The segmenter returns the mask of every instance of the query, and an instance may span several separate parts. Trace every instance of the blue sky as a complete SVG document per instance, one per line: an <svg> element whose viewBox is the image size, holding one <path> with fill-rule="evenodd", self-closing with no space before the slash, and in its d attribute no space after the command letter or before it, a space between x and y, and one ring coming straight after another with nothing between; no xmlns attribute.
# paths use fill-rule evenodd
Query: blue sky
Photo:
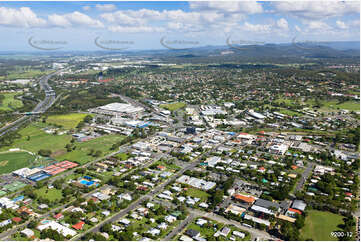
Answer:
<svg viewBox="0 0 361 242"><path fill-rule="evenodd" d="M271 2L253 1L231 2L227 1L217 2L105 2L0 2L0 51L31 51L36 50L28 42L47 48L61 48L65 50L100 50L104 47L116 49L157 49L214 45L226 45L227 41L232 44L247 43L283 43L290 42L295 38L298 42L311 41L334 41L359 40L359 32L360 6L358 1L330 1L326 2L308 1L287 2L283 1Z"/></svg>

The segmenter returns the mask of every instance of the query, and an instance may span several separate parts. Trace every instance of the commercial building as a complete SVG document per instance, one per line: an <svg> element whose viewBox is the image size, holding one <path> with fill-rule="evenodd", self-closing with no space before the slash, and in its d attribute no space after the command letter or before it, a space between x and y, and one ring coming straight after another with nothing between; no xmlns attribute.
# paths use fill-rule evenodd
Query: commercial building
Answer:
<svg viewBox="0 0 361 242"><path fill-rule="evenodd" d="M126 103L112 103L106 105L91 109L88 110L93 113L94 113L110 115L115 116L129 116L133 118L138 118L143 113L144 109L145 108L140 107L136 107L130 104Z"/></svg>

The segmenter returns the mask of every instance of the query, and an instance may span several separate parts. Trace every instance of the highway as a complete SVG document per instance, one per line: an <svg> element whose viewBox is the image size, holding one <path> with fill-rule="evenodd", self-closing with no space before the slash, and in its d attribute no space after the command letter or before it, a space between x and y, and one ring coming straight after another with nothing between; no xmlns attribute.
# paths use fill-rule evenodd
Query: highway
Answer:
<svg viewBox="0 0 361 242"><path fill-rule="evenodd" d="M39 102L33 110L32 112L40 113L44 112L50 108L54 103L56 99L56 97L55 93L52 89L48 83L48 80L53 76L58 74L58 73L63 70L60 70L44 76L39 79L39 83L40 87L45 93L45 99ZM24 115L19 118L13 122L1 128L0 129L0 137L11 131L13 131L17 129L23 124L29 120L31 120L32 116L28 116Z"/></svg>

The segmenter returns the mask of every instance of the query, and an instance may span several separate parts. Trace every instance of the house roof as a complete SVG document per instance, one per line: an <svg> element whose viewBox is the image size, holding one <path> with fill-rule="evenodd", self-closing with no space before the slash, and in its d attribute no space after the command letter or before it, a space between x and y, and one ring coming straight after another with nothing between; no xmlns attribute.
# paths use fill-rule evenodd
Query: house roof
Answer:
<svg viewBox="0 0 361 242"><path fill-rule="evenodd" d="M199 235L200 232L196 230L192 229L188 229L186 232L186 234L192 237L196 237L195 236Z"/></svg>
<svg viewBox="0 0 361 242"><path fill-rule="evenodd" d="M63 216L62 213L59 213L53 216L55 219L58 219L62 217Z"/></svg>
<svg viewBox="0 0 361 242"><path fill-rule="evenodd" d="M295 209L297 209L301 211L304 211L307 205L304 201L300 200L294 200L294 201L291 207Z"/></svg>
<svg viewBox="0 0 361 242"><path fill-rule="evenodd" d="M235 197L235 199L243 201L247 203L252 203L256 200L252 197L250 196L246 196L239 194L237 194L233 197Z"/></svg>
<svg viewBox="0 0 361 242"><path fill-rule="evenodd" d="M277 203L272 202L267 200L261 199L257 199L255 203L255 205L266 208L269 209L267 208L275 207L277 209L281 208L279 207L281 206Z"/></svg>
<svg viewBox="0 0 361 242"><path fill-rule="evenodd" d="M302 213L302 212L298 210L293 208L289 208L288 211L296 213L301 215Z"/></svg>
<svg viewBox="0 0 361 242"><path fill-rule="evenodd" d="M73 225L72 228L76 229L77 230L81 230L82 229L84 224L86 223L82 221L81 221L79 222L78 223Z"/></svg>
<svg viewBox="0 0 361 242"><path fill-rule="evenodd" d="M12 221L17 222L17 223L21 221L22 219L19 217L16 217L12 218Z"/></svg>

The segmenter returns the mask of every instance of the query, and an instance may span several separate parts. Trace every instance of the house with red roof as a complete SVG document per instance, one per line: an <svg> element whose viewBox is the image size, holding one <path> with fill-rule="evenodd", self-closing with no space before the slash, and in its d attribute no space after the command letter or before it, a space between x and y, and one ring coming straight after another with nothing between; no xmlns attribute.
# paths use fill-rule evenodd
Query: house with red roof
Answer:
<svg viewBox="0 0 361 242"><path fill-rule="evenodd" d="M55 214L53 217L57 220L62 219L64 217L62 213L57 213L59 214Z"/></svg>
<svg viewBox="0 0 361 242"><path fill-rule="evenodd" d="M83 227L85 223L86 222L81 221L79 222L78 223L73 225L72 228L76 229L77 230L81 230Z"/></svg>
<svg viewBox="0 0 361 242"><path fill-rule="evenodd" d="M19 217L14 217L13 216L12 221L18 223L22 221L23 220Z"/></svg>

